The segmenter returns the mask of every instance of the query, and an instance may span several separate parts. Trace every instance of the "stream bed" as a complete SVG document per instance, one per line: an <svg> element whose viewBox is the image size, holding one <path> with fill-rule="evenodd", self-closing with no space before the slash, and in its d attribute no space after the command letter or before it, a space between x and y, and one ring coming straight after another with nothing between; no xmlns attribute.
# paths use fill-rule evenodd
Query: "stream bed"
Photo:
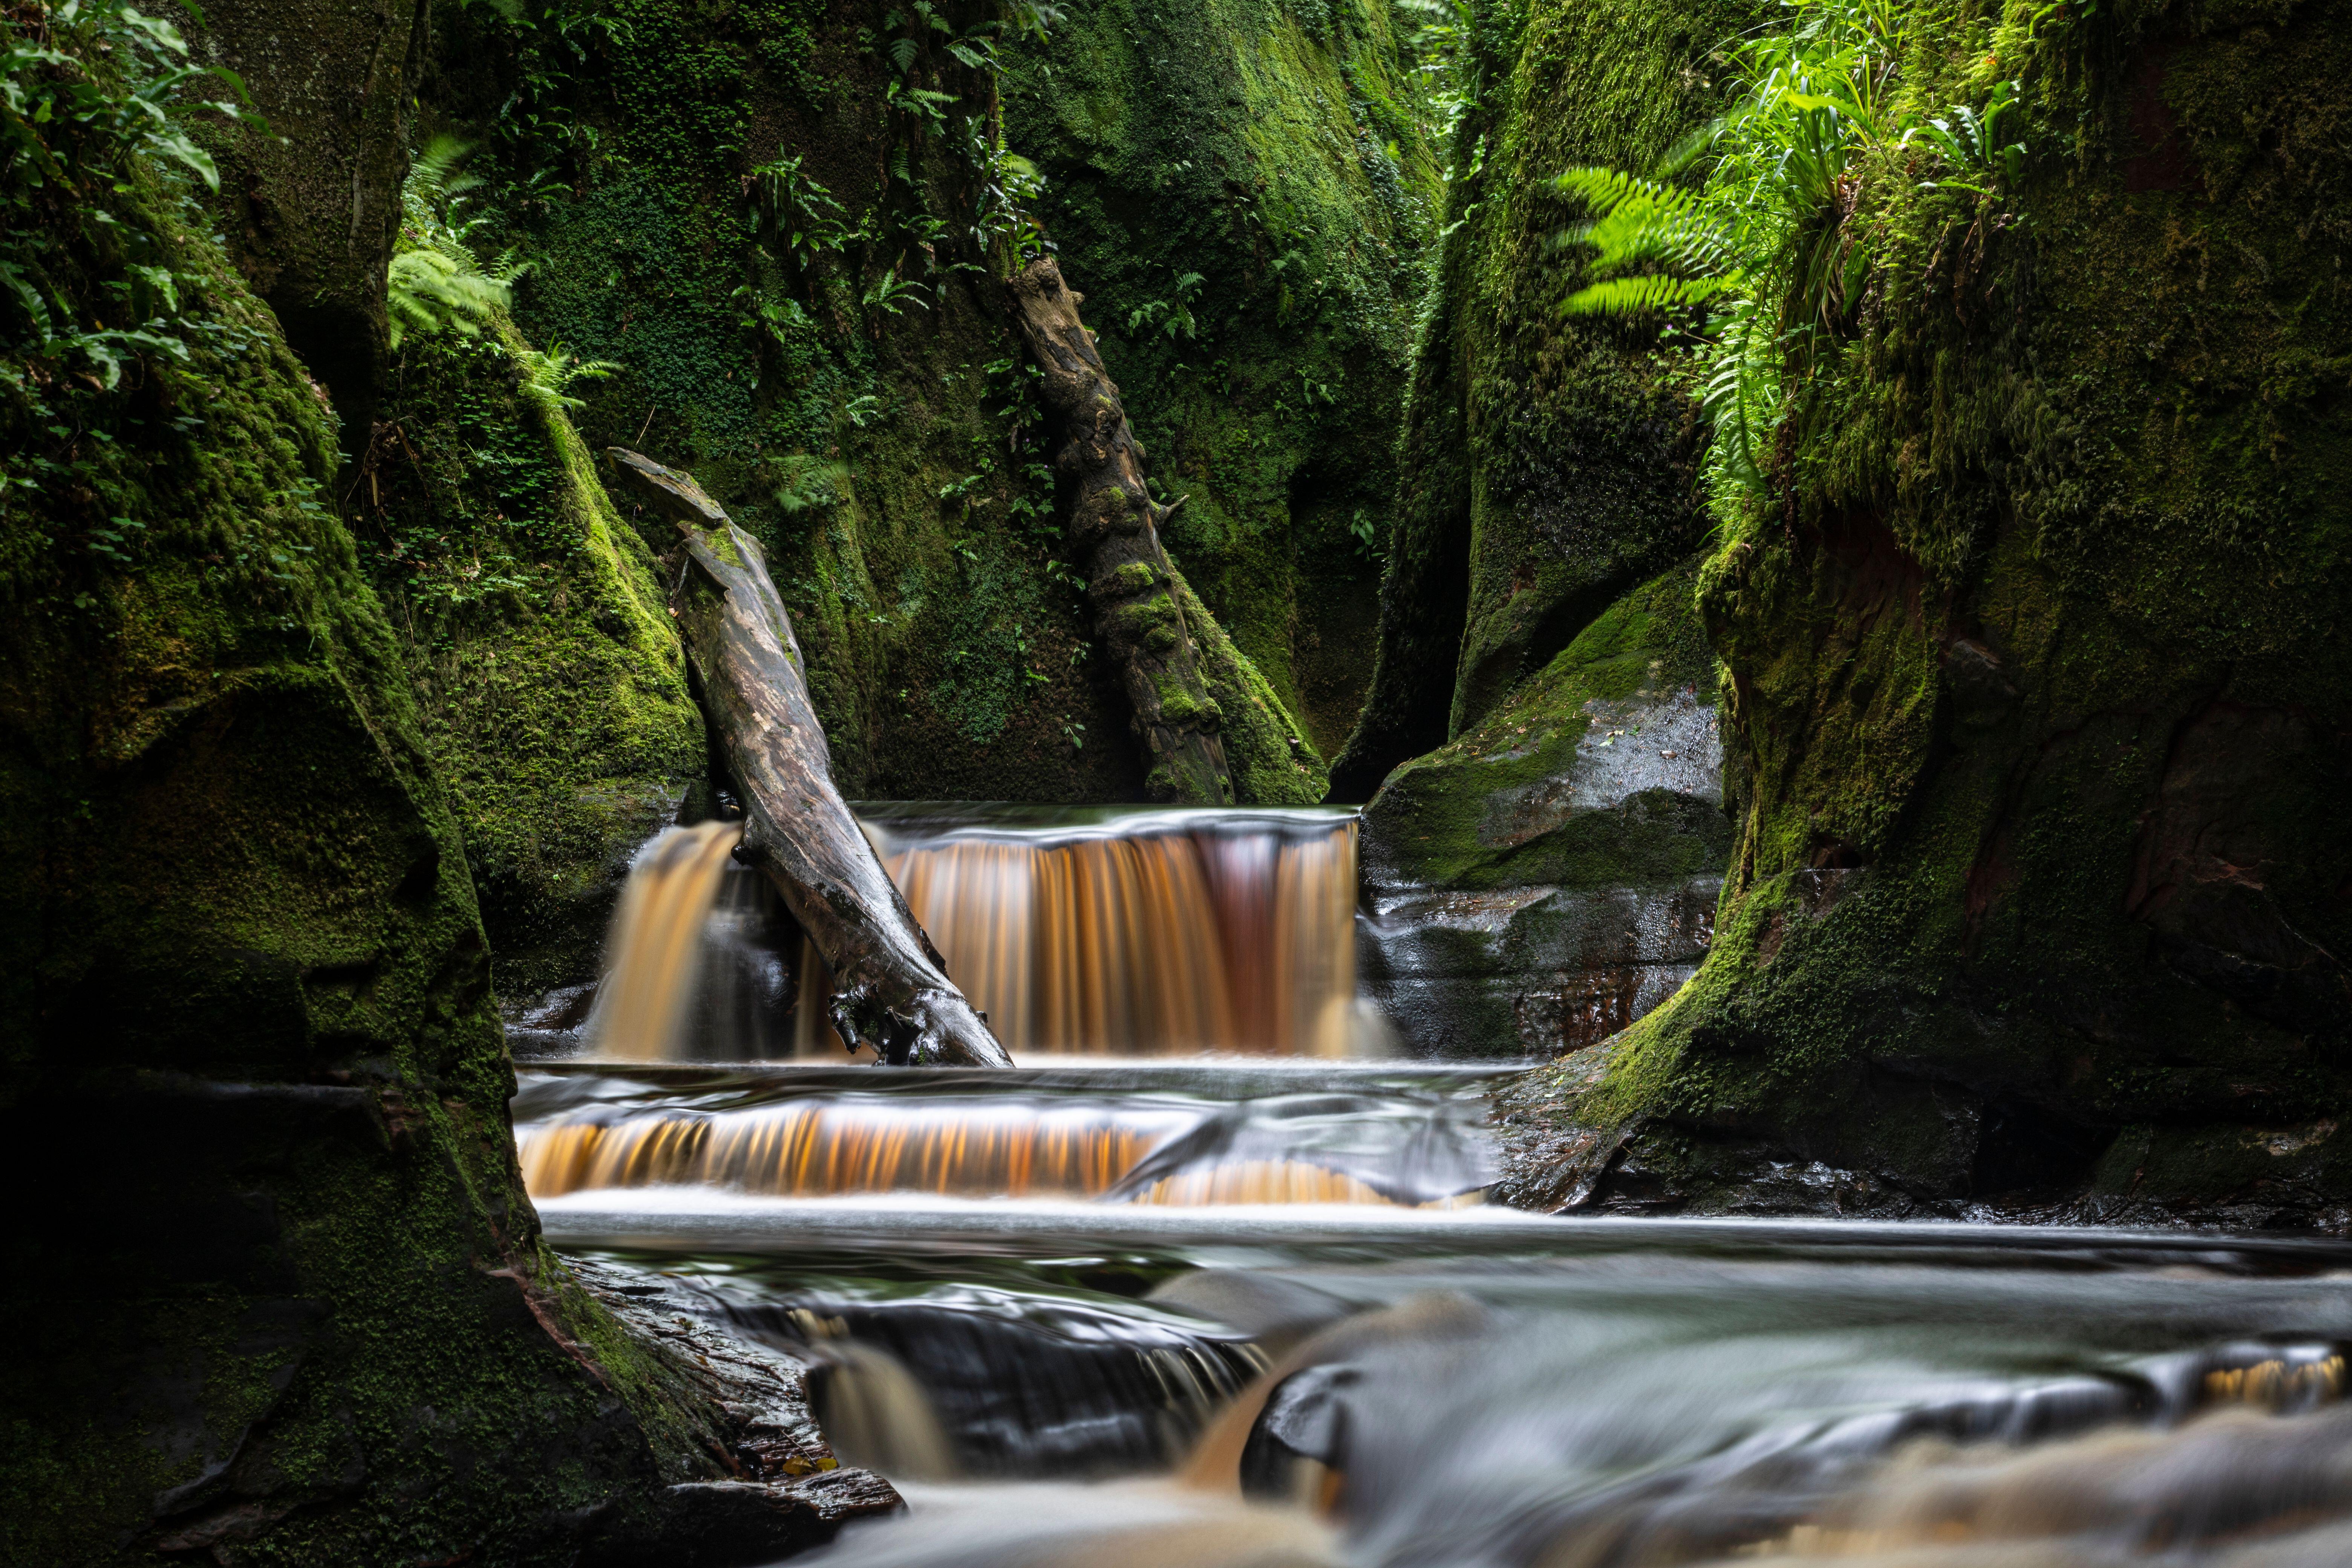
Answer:
<svg viewBox="0 0 2352 1568"><path fill-rule="evenodd" d="M1847 1561L1924 1568L2214 1563L2252 1568L2352 1563L2352 1411L2340 1403L2352 1331L2352 1247L2316 1239L1952 1225L1556 1218L1486 1207L1482 1072L1399 1065L1159 1061L985 1074L831 1068L572 1068L527 1074L516 1120L549 1237L564 1251L662 1272L712 1321L807 1359L819 1414L843 1458L891 1475L911 1505L904 1517L852 1530L824 1561L842 1564L1462 1564L1593 1568L1702 1563Z"/></svg>

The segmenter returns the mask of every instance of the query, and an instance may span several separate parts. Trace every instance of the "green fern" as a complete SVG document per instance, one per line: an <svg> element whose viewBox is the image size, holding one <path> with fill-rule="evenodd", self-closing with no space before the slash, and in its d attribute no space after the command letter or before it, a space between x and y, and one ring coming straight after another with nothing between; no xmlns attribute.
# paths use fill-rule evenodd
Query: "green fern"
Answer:
<svg viewBox="0 0 2352 1568"><path fill-rule="evenodd" d="M807 454L790 454L775 460L774 466L782 481L772 494L780 510L790 515L838 504L845 497L847 487L854 475L848 465Z"/></svg>
<svg viewBox="0 0 2352 1568"><path fill-rule="evenodd" d="M1738 89L1725 117L1687 137L1647 176L1591 166L1569 170L1555 184L1592 216L1561 233L1560 243L1590 248L1589 281L1563 301L1565 312L1679 318L1703 344L1702 413L1714 433L1706 465L1718 515L1730 526L1769 488L1761 461L1789 410L1821 367L1842 352L1868 280L1869 254L1853 225L1865 158L1918 145L1952 168L1954 177L1927 183L1935 188L1985 194L1996 180L2017 181L2026 149L2002 140L2015 87L2004 82L1982 111L1960 106L1923 126L1908 122L1898 106L1896 68L1909 14L1897 0L1793 0L1790 27L1728 48L1739 68Z"/></svg>
<svg viewBox="0 0 2352 1568"><path fill-rule="evenodd" d="M488 220L481 216L461 217L463 197L481 183L459 169L469 149L455 138L438 137L415 158L402 191L402 221L394 255L388 267L386 303L390 345L397 349L408 336L430 337L445 332L475 337L492 315L510 302L512 282L525 268L505 257L485 270L468 237Z"/></svg>
<svg viewBox="0 0 2352 1568"><path fill-rule="evenodd" d="M515 350L512 356L523 376L520 388L523 395L551 413L578 410L585 406L583 400L567 395L575 381L605 379L624 368L612 361L582 361L568 353L560 342L553 342L543 352L524 347Z"/></svg>
<svg viewBox="0 0 2352 1568"><path fill-rule="evenodd" d="M448 331L468 338L478 334L481 323L510 301L509 284L484 275L478 268L436 249L416 249L395 255L388 269L386 300L390 345L397 349L409 334L428 337Z"/></svg>

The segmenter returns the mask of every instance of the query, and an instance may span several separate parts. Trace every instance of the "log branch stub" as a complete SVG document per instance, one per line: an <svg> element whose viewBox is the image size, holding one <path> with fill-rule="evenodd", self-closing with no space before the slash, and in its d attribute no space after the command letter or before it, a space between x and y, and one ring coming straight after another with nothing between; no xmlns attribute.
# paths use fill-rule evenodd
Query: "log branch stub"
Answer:
<svg viewBox="0 0 2352 1568"><path fill-rule="evenodd" d="M1219 730L1222 715L1202 677L1194 643L1171 584L1175 575L1156 528L1175 508L1160 508L1150 498L1141 466L1144 452L1129 425L1118 393L1076 311L1080 296L1066 287L1053 258L1034 263L1006 284L1013 317L1041 374L1040 391L1060 440L1053 461L1065 494L1066 531L1086 572L1097 637L1114 657L1152 762L1146 788L1156 798L1213 805L1230 805L1234 795Z"/></svg>
<svg viewBox="0 0 2352 1568"><path fill-rule="evenodd" d="M846 1045L872 1045L887 1063L1012 1066L1001 1044L946 974L945 965L833 784L827 742L809 697L801 650L756 541L734 525L690 476L618 447L608 449L624 491L677 524L682 536L672 606L746 814L740 855L772 881L833 973L832 1022Z"/></svg>

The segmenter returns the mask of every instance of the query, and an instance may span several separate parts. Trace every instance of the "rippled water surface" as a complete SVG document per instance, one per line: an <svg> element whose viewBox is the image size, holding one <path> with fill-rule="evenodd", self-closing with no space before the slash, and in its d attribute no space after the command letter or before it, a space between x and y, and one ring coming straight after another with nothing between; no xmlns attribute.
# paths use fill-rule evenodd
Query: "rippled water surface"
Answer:
<svg viewBox="0 0 2352 1568"><path fill-rule="evenodd" d="M1295 1068L1171 1065L974 1079L956 1074L572 1072L533 1079L517 1107L527 1157L571 1128L667 1145L671 1167L609 1161L541 1202L552 1238L688 1280L711 1316L810 1356L821 1415L845 1456L902 1479L910 1512L844 1539L837 1563L1278 1563L1616 1565L1838 1560L1934 1568L2214 1563L2242 1568L2352 1563L2352 1415L2339 1403L2352 1325L2352 1251L2319 1239L1813 1222L1572 1220L1468 1206L1490 1173L1476 1075L1392 1067ZM1314 1203L1264 1173L1286 1167L1333 1177Z"/></svg>

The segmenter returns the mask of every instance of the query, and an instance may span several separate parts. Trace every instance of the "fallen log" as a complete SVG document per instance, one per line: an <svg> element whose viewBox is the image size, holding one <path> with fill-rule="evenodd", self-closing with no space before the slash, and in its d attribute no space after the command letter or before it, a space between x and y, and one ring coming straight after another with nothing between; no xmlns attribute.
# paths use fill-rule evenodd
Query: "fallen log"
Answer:
<svg viewBox="0 0 2352 1568"><path fill-rule="evenodd" d="M1116 660L1139 727L1153 758L1146 790L1155 798L1216 805L1233 804L1233 782L1219 731L1221 713L1203 679L1156 524L1174 511L1150 500L1141 468L1142 449L1132 435L1118 394L1077 313L1079 296L1066 287L1052 257L1031 264L1005 285L1014 320L1042 374L1040 390L1062 440L1053 463L1067 495L1067 532L1085 569L1097 636Z"/></svg>
<svg viewBox="0 0 2352 1568"><path fill-rule="evenodd" d="M846 1045L872 1045L886 1062L1010 1067L1009 1056L947 975L944 962L918 922L832 782L828 745L809 698L801 650L756 542L734 525L691 477L616 447L609 451L625 491L678 525L682 544L668 563L676 575L671 606L700 683L705 708L738 786L745 816L740 855L772 881L833 974L830 1019Z"/></svg>

